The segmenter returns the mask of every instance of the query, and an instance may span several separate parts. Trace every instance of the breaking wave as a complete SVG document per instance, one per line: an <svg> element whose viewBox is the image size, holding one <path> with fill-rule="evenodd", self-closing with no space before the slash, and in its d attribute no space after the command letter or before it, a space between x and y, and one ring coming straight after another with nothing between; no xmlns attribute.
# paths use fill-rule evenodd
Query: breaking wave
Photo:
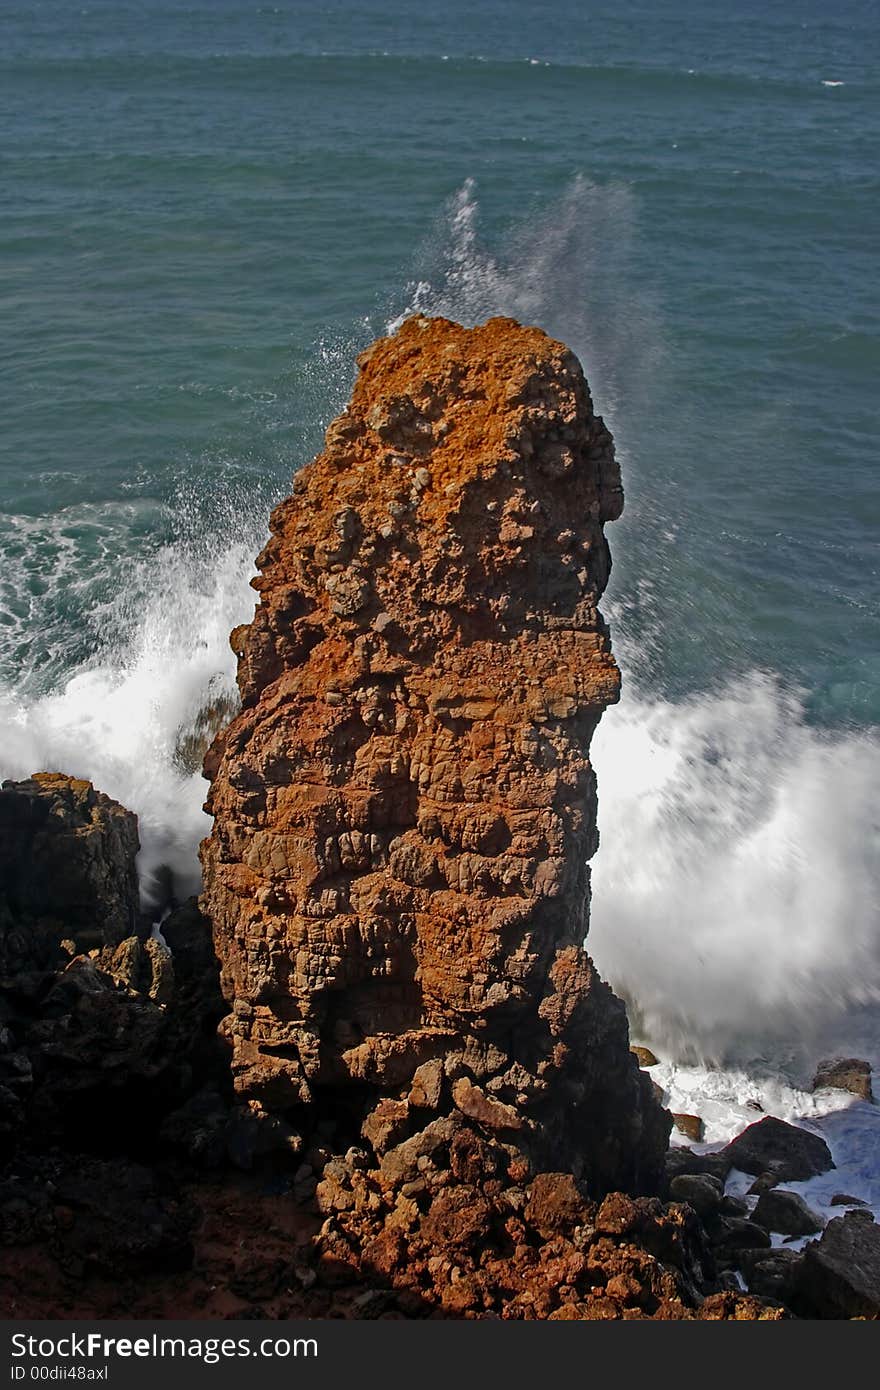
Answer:
<svg viewBox="0 0 880 1390"><path fill-rule="evenodd" d="M774 1043L820 1042L847 1011L880 1001L880 812L875 791L880 773L880 745L869 735L828 736L806 723L798 699L769 676L754 673L722 690L674 703L634 692L604 716L592 748L600 792L600 849L594 861L590 948L603 970L636 1006L638 1027L675 1055L730 1059L750 1049L750 1058Z"/></svg>
<svg viewBox="0 0 880 1390"><path fill-rule="evenodd" d="M180 754L210 706L228 707L235 701L235 660L227 642L231 627L251 616L254 596L248 584L266 525L261 519L233 538L231 516L227 533L168 545L131 568L126 588L103 622L117 637L55 689L36 697L0 687L0 775L23 778L38 770L54 770L91 779L97 787L138 813L141 844L140 866L143 895L150 901L155 871L162 865L173 870L178 897L198 890L197 845L211 827L202 807L207 787L198 770Z"/></svg>

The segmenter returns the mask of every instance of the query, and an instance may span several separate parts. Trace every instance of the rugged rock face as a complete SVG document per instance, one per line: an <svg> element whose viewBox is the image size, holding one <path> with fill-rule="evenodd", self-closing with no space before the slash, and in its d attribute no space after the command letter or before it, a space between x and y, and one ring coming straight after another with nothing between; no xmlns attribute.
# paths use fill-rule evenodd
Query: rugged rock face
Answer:
<svg viewBox="0 0 880 1390"><path fill-rule="evenodd" d="M203 844L203 911L211 919L222 968L236 1088L251 1103L313 1129L317 1117L335 1121L334 1146L346 1137L366 1146L352 1168L381 1169L391 1189L432 1171L449 1179L452 1147L473 1148L479 1165L568 1172L597 1197L614 1186L649 1192L660 1182L669 1122L629 1049L625 1012L582 949L589 902L588 860L596 848L596 789L587 751L602 710L618 697L619 675L597 604L610 572L603 523L620 515L622 495L611 436L593 407L580 365L563 345L505 318L468 331L448 321L415 317L363 354L350 407L328 428L325 450L295 478L293 495L275 509L255 585L261 597L252 624L233 632L243 707L205 759L214 832Z"/></svg>
<svg viewBox="0 0 880 1390"><path fill-rule="evenodd" d="M807 1245L798 1273L793 1302L799 1313L806 1317L880 1319L880 1231L870 1212L852 1211L829 1222L820 1240Z"/></svg>
<svg viewBox="0 0 880 1390"><path fill-rule="evenodd" d="M218 1018L216 970L209 930L194 905L179 910L166 924L169 944L150 937L149 923L139 916L135 858L138 848L137 817L84 781L42 772L22 783L5 782L0 790L0 1150L18 1143L47 1143L81 1138L90 1143L153 1123L157 1114L184 1098L200 1070L210 1070L211 1034Z"/></svg>
<svg viewBox="0 0 880 1390"><path fill-rule="evenodd" d="M56 960L61 938L71 939L77 951L117 945L138 930L138 886L135 857L139 847L136 816L84 781L55 773L38 773L25 782L4 782L0 793L0 969L4 974L21 971L29 962L38 968Z"/></svg>

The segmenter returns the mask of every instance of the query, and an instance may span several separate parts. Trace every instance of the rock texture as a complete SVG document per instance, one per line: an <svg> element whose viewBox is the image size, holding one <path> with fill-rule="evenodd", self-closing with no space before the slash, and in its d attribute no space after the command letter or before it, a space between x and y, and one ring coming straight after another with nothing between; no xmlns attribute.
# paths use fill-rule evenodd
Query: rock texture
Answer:
<svg viewBox="0 0 880 1390"><path fill-rule="evenodd" d="M761 1194L753 1212L753 1220L768 1230L791 1236L800 1236L816 1234L822 1230L823 1224L821 1217L809 1208L801 1195L790 1191L775 1188Z"/></svg>
<svg viewBox="0 0 880 1390"><path fill-rule="evenodd" d="M715 1282L713 1258L698 1218L688 1206L615 1192L598 1203L585 1197L569 1173L541 1173L519 1187L498 1169L496 1179L487 1178L486 1154L475 1150L472 1137L463 1128L453 1145L452 1168L455 1179L439 1189L426 1207L424 1198L433 1174L423 1169L424 1184L409 1183L410 1197L400 1193L390 1214L382 1206L388 1190L381 1174L340 1169L324 1177L317 1194L325 1203L332 1188L347 1182L351 1208L344 1212L334 1199L335 1217L325 1223L318 1245L318 1277L322 1282L346 1286L365 1276L395 1291L402 1312L465 1317L499 1317L506 1320L715 1319L780 1319L784 1310L737 1290L726 1291Z"/></svg>
<svg viewBox="0 0 880 1390"><path fill-rule="evenodd" d="M115 947L139 931L138 886L135 857L139 847L136 816L84 781L55 773L38 773L25 782L4 782L0 791L0 970L4 975L57 962L60 939L71 939L77 952L103 947Z"/></svg>
<svg viewBox="0 0 880 1390"><path fill-rule="evenodd" d="M829 1222L820 1240L806 1246L792 1301L798 1312L806 1317L880 1319L880 1230L870 1212L852 1211Z"/></svg>
<svg viewBox="0 0 880 1390"><path fill-rule="evenodd" d="M583 952L589 897L588 860L596 848L596 792L588 743L604 708L618 697L619 675L597 604L610 572L603 523L620 515L623 497L610 434L594 410L580 365L563 345L505 318L468 331L446 320L416 317L363 353L350 407L328 428L325 450L295 478L294 493L272 513L270 538L258 561L260 602L251 625L234 631L242 709L205 758L215 828L202 847L204 912L212 920L230 1013L225 1023L239 1095L308 1128L322 1115L364 1148L361 1164L395 1190L428 1171L447 1175L421 1198L426 1210L448 1177L456 1144L479 1165L569 1172L597 1196L613 1187L656 1191L670 1122L629 1050L625 1011ZM431 1215L439 1231L459 1219ZM356 1165L336 1182L343 1193Z"/></svg>
<svg viewBox="0 0 880 1390"><path fill-rule="evenodd" d="M802 1181L830 1170L835 1166L828 1145L822 1137L799 1126L791 1125L770 1115L751 1125L721 1151L728 1168L735 1167L749 1174L766 1175L777 1182Z"/></svg>
<svg viewBox="0 0 880 1390"><path fill-rule="evenodd" d="M813 1090L829 1088L846 1090L867 1101L873 1100L871 1064L863 1060L852 1058L836 1058L820 1061L813 1082Z"/></svg>
<svg viewBox="0 0 880 1390"><path fill-rule="evenodd" d="M216 966L208 927L193 904L166 921L166 941L151 938L148 923L139 916L136 858L138 847L137 817L84 781L53 773L41 773L22 783L5 782L0 790L0 1147L76 1139L92 1144L109 1135L118 1141L129 1128L150 1130L158 1114L180 1100L217 1054L211 1036L219 1016Z"/></svg>

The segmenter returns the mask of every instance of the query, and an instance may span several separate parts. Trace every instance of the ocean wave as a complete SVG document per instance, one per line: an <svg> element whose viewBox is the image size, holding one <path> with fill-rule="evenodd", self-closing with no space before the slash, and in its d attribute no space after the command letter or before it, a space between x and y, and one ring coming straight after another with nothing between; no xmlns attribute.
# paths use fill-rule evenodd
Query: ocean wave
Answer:
<svg viewBox="0 0 880 1390"><path fill-rule="evenodd" d="M129 500L76 503L48 515L0 513L0 678L21 691L37 688L82 660L101 620L114 569L118 569L122 540L143 539L161 528L167 519L167 508L151 497L134 497Z"/></svg>
<svg viewBox="0 0 880 1390"><path fill-rule="evenodd" d="M555 81L572 79L610 85L615 91L630 86L661 92L694 89L703 100L712 94L739 93L797 94L801 99L810 88L860 85L836 79L819 79L814 72L793 73L682 67L674 63L626 62L591 62L572 56L521 54L448 53L381 49L366 50L278 48L243 51L239 45L235 49L165 50L124 49L112 53L12 54L0 57L0 69L20 78L65 78L87 68L90 80L118 81L123 70L130 81L134 76L162 78L193 73L203 77L206 70L216 69L230 77L246 76L255 70L264 75L296 71L305 76L356 78L369 69L381 69L384 75L411 74L413 68L435 73L448 81L451 74L473 75L483 82L491 76L548 75Z"/></svg>
<svg viewBox="0 0 880 1390"><path fill-rule="evenodd" d="M830 734L806 723L801 701L770 675L755 672L721 690L674 703L625 688L621 706L606 712L594 739L592 756L599 785L600 848L594 860L590 948L601 968L633 1003L644 1032L673 1055L724 1058L759 1051L763 1043L819 1039L851 1010L880 1001L880 811L875 794L880 772L880 742L871 732Z"/></svg>
<svg viewBox="0 0 880 1390"><path fill-rule="evenodd" d="M234 658L227 642L231 626L252 616L254 597L249 581L265 527L260 524L240 527L237 534L169 545L143 562L105 618L117 637L54 689L32 698L9 684L0 687L0 777L24 778L37 770L54 770L91 779L97 787L138 813L141 843L140 870L144 898L150 899L156 869L164 865L173 871L179 896L199 889L197 846L211 826L201 807L207 788L200 774L180 768L179 743L196 727L207 704L235 701Z"/></svg>

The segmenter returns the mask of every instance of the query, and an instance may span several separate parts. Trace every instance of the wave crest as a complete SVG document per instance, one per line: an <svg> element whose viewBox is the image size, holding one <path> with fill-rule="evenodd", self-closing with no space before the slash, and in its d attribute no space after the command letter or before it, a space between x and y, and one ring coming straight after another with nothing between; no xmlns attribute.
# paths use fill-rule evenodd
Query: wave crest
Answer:
<svg viewBox="0 0 880 1390"><path fill-rule="evenodd" d="M727 1059L767 1043L819 1037L849 1009L880 1001L880 821L876 792L880 769L880 743L868 733L832 736L806 724L799 700L770 676L755 673L722 691L674 703L633 693L604 715L592 747L599 788L600 848L594 861L590 948L604 972L633 1002L645 1034L673 1053Z"/></svg>

